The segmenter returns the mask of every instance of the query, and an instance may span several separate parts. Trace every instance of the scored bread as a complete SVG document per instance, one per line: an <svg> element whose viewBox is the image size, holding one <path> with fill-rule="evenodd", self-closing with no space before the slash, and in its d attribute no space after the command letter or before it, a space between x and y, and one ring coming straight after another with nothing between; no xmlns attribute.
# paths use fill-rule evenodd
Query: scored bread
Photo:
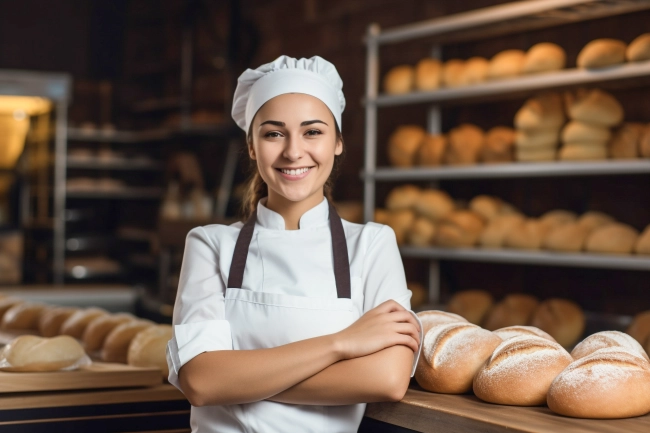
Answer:
<svg viewBox="0 0 650 433"><path fill-rule="evenodd" d="M67 336L59 336L51 338L45 338L29 335L24 335L14 339L5 348L3 352L3 356L10 365L1 369L8 371L56 371L73 365L86 354L80 344L74 338Z"/></svg>
<svg viewBox="0 0 650 433"><path fill-rule="evenodd" d="M106 310L98 308L86 308L88 309L79 310L70 315L63 323L60 328L61 335L67 335L79 339L81 338L88 324L97 317L108 314Z"/></svg>
<svg viewBox="0 0 650 433"><path fill-rule="evenodd" d="M4 297L0 298L0 317L3 317L8 310L17 304L25 302L21 299L13 297L7 296L8 297Z"/></svg>
<svg viewBox="0 0 650 433"><path fill-rule="evenodd" d="M447 311L462 316L471 323L478 325L483 322L484 318L494 303L493 297L490 293L483 290L465 290L456 293L452 296L447 305Z"/></svg>
<svg viewBox="0 0 650 433"><path fill-rule="evenodd" d="M491 331L502 328L518 325L527 325L540 301L535 296L519 293L515 293L508 295L491 309L483 323L483 327Z"/></svg>
<svg viewBox="0 0 650 433"><path fill-rule="evenodd" d="M530 325L534 326L543 330L552 336L558 343L564 347L570 347L579 339L583 332L585 327L585 316L580 306L573 302L566 299L552 298L546 300L541 303L533 315Z"/></svg>
<svg viewBox="0 0 650 433"><path fill-rule="evenodd" d="M0 328L7 330L37 330L39 318L46 306L42 304L25 302L16 304L6 311L2 318L0 325Z"/></svg>
<svg viewBox="0 0 650 433"><path fill-rule="evenodd" d="M618 331L603 331L590 335L581 342L572 350L571 355L575 360L582 358L591 354L600 349L608 347L619 347L638 354L648 360L650 360L639 342L629 335Z"/></svg>
<svg viewBox="0 0 650 433"><path fill-rule="evenodd" d="M417 315L420 319L423 328L422 330L423 336L434 326L439 324L450 323L467 322L467 320L459 315L452 313L444 311L438 310L429 310L425 311L417 312Z"/></svg>
<svg viewBox="0 0 650 433"><path fill-rule="evenodd" d="M60 334L60 329L63 323L68 318L78 310L72 307L56 307L54 308L50 308L43 312L39 318L39 322L38 327L40 335L44 337L53 337Z"/></svg>
<svg viewBox="0 0 650 433"><path fill-rule="evenodd" d="M91 321L83 332L82 340L84 347L87 351L94 351L100 349L103 345L105 339L110 332L116 327L121 324L136 319L133 315L125 313L119 314L109 314L99 316Z"/></svg>
<svg viewBox="0 0 650 433"><path fill-rule="evenodd" d="M499 336L504 341L514 337L523 336L535 336L539 337L544 338L550 341L557 342L554 338L547 333L540 329L532 326L526 326L519 325L515 326L511 326L495 330L493 333Z"/></svg>
<svg viewBox="0 0 650 433"><path fill-rule="evenodd" d="M121 324L114 328L105 338L101 353L102 360L106 362L113 362L126 363L129 346L133 338L141 331L149 327L154 326L154 323L148 320L132 320Z"/></svg>
<svg viewBox="0 0 650 433"><path fill-rule="evenodd" d="M172 327L169 325L152 326L138 333L133 339L130 344L127 355L127 364L138 367L158 367L161 371L163 377L167 378L169 374L168 365L166 359L166 347L168 342L172 337Z"/></svg>

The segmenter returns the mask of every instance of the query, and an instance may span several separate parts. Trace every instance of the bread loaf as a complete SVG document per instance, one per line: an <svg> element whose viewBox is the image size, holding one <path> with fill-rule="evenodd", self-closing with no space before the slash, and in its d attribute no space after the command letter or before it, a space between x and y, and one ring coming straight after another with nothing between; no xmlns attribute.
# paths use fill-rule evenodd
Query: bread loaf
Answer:
<svg viewBox="0 0 650 433"><path fill-rule="evenodd" d="M38 327L40 335L44 337L53 337L60 334L60 329L64 321L77 311L77 308L67 307L58 307L54 308L51 308L45 311L40 315Z"/></svg>
<svg viewBox="0 0 650 433"><path fill-rule="evenodd" d="M616 132L611 140L608 144L608 157L615 159L633 159L639 157L639 146L640 140L645 128L644 124L638 123L628 123L623 124Z"/></svg>
<svg viewBox="0 0 650 433"><path fill-rule="evenodd" d="M641 157L646 158L650 158L650 125L646 125L640 137L639 141L639 145L638 152Z"/></svg>
<svg viewBox="0 0 650 433"><path fill-rule="evenodd" d="M640 313L635 316L632 322L626 331L626 333L633 337L637 341L642 344L650 337L650 310Z"/></svg>
<svg viewBox="0 0 650 433"><path fill-rule="evenodd" d="M491 163L508 162L513 161L514 155L515 131L511 128L503 126L497 126L492 128L486 133L483 147L479 156L479 160L486 163Z"/></svg>
<svg viewBox="0 0 650 433"><path fill-rule="evenodd" d="M84 347L87 351L95 351L102 348L104 341L108 334L116 327L121 324L136 319L131 314L127 314L113 314L101 315L91 321L83 332L82 340Z"/></svg>
<svg viewBox="0 0 650 433"><path fill-rule="evenodd" d="M529 99L524 104L517 112L514 119L514 124L517 129L534 130L559 130L564 123L565 119L562 97L557 93L545 93Z"/></svg>
<svg viewBox="0 0 650 433"><path fill-rule="evenodd" d="M586 244L586 250L590 252L622 254L631 254L637 241L638 235L638 231L632 227L628 225L620 223L611 223L594 230L587 239Z"/></svg>
<svg viewBox="0 0 650 433"><path fill-rule="evenodd" d="M650 255L650 223L638 238L633 251L637 254L645 254Z"/></svg>
<svg viewBox="0 0 650 433"><path fill-rule="evenodd" d="M455 209L455 204L449 195L443 191L435 189L424 189L420 195L419 199L414 206L417 213L434 221L438 221L450 213Z"/></svg>
<svg viewBox="0 0 650 433"><path fill-rule="evenodd" d="M533 162L548 161L552 161L556 159L556 146L554 145L550 147L530 148L516 148L516 160L520 162Z"/></svg>
<svg viewBox="0 0 650 433"><path fill-rule="evenodd" d="M437 89L440 87L442 74L442 66L439 60L431 58L424 58L418 62L415 68L415 88L418 90L428 91Z"/></svg>
<svg viewBox="0 0 650 433"><path fill-rule="evenodd" d="M416 217L414 212L409 209L401 209L403 210L394 211L389 213L388 220L386 224L392 228L395 234L397 243L400 245L404 244L406 240L406 236L412 225Z"/></svg>
<svg viewBox="0 0 650 433"><path fill-rule="evenodd" d="M436 232L436 224L426 217L417 217L407 232L407 241L410 245L423 247L431 245L434 239Z"/></svg>
<svg viewBox="0 0 650 433"><path fill-rule="evenodd" d="M522 71L525 74L559 70L565 68L566 56L564 49L558 45L552 43L544 42L533 45L526 53L524 60Z"/></svg>
<svg viewBox="0 0 650 433"><path fill-rule="evenodd" d="M415 159L416 165L427 166L437 166L442 164L445 151L447 147L447 140L445 136L440 134L433 135L431 134L426 134L416 154Z"/></svg>
<svg viewBox="0 0 650 433"><path fill-rule="evenodd" d="M570 347L578 340L584 331L585 323L585 317L580 306L571 301L564 299L551 298L542 302L534 313L530 323L531 325L541 329L550 334L558 343L564 347Z"/></svg>
<svg viewBox="0 0 650 433"><path fill-rule="evenodd" d="M523 406L539 406L545 404L548 391L555 377L560 373L573 361L568 352L557 343L537 336L518 336L502 342L478 372L473 383L473 389L476 396L485 401L499 404Z"/></svg>
<svg viewBox="0 0 650 433"><path fill-rule="evenodd" d="M539 303L538 299L531 295L516 293L518 294L511 294L507 296L490 310L484 322L483 327L491 331L511 326L522 325L528 324L533 314Z"/></svg>
<svg viewBox="0 0 650 433"><path fill-rule="evenodd" d="M497 197L486 195L480 195L475 197L470 201L469 206L470 210L471 210L482 217L487 221L489 221L500 215L503 207L503 201Z"/></svg>
<svg viewBox="0 0 650 433"><path fill-rule="evenodd" d="M491 220L481 234L479 238L479 245L491 248L500 248L504 246L506 237L511 229L524 221L524 217L519 214L508 214L498 216Z"/></svg>
<svg viewBox="0 0 650 433"><path fill-rule="evenodd" d="M413 125L403 125L396 129L389 138L388 143L388 158L391 165L398 167L409 167L413 166L416 153L425 137L426 133L421 127Z"/></svg>
<svg viewBox="0 0 650 433"><path fill-rule="evenodd" d="M486 291L480 290L465 290L457 293L452 296L447 305L447 311L462 316L470 322L477 325L483 322L486 315L494 303L492 295Z"/></svg>
<svg viewBox="0 0 650 433"><path fill-rule="evenodd" d="M570 355L576 360L583 358L591 354L600 349L610 347L619 347L634 353L648 360L650 360L641 345L631 336L618 331L603 331L591 335L586 338L575 347Z"/></svg>
<svg viewBox="0 0 650 433"><path fill-rule="evenodd" d="M590 41L579 53L577 59L577 66L581 68L598 68L625 63L626 44L622 41L614 39L603 38Z"/></svg>
<svg viewBox="0 0 650 433"><path fill-rule="evenodd" d="M513 225L506 235L504 241L504 246L511 248L537 250L541 248L542 242L549 229L539 221L534 219L525 219Z"/></svg>
<svg viewBox="0 0 650 433"><path fill-rule="evenodd" d="M606 143L600 142L566 142L559 151L559 159L562 160L576 161L581 160L605 160L607 157L607 147Z"/></svg>
<svg viewBox="0 0 650 433"><path fill-rule="evenodd" d="M620 124L623 119L624 115L623 109L620 103L610 94L601 90L597 89L588 90L584 89L580 89L573 93L569 92L565 93L565 97L568 115L571 119L587 123L610 127Z"/></svg>
<svg viewBox="0 0 650 433"><path fill-rule="evenodd" d="M2 368L2 370L9 371L54 371L69 367L73 365L82 358L85 354L84 350L76 340L68 336L59 336L51 338L45 338L29 335L23 335L13 340L4 348L3 356L11 366Z"/></svg>
<svg viewBox="0 0 650 433"><path fill-rule="evenodd" d="M4 297L0 298L0 317L3 317L9 309L16 305L24 302L23 300L18 298L7 296L8 297Z"/></svg>
<svg viewBox="0 0 650 433"><path fill-rule="evenodd" d="M472 381L477 371L497 346L501 343L501 339L492 333L475 325L462 323L454 323L440 324L431 328L424 337L422 351L416 371L415 377L418 383L422 388L434 392L456 394L464 393L472 389Z"/></svg>
<svg viewBox="0 0 650 433"><path fill-rule="evenodd" d="M551 148L555 148L558 143L560 138L560 134L559 130L553 129L539 129L537 130L517 130L515 137L515 144L518 149Z"/></svg>
<svg viewBox="0 0 650 433"><path fill-rule="evenodd" d="M597 228L610 223L615 222L614 218L608 215L601 212L595 211L588 211L581 216L578 220L578 224L586 229L590 232Z"/></svg>
<svg viewBox="0 0 650 433"><path fill-rule="evenodd" d="M41 312L45 309L45 305L25 302L16 304L6 311L2 318L0 325L0 328L6 330L38 330L38 323Z"/></svg>
<svg viewBox="0 0 650 433"><path fill-rule="evenodd" d="M484 141L484 132L477 126L470 124L463 124L449 131L448 138L448 146L445 155L445 163L452 165L457 165L474 164L478 162L479 156L482 150Z"/></svg>
<svg viewBox="0 0 650 433"><path fill-rule="evenodd" d="M551 228L543 241L542 247L551 251L578 252L583 250L587 236L589 235L589 230L576 222L553 227Z"/></svg>
<svg viewBox="0 0 650 433"><path fill-rule="evenodd" d="M422 324L423 330L423 335L426 335L429 330L434 326L441 324L452 323L458 323L460 322L467 323L467 320L459 315L453 313L437 310L428 310L419 312L417 314Z"/></svg>
<svg viewBox="0 0 650 433"><path fill-rule="evenodd" d="M511 326L495 330L492 332L504 340L504 341L514 337L523 336L535 336L539 337L544 338L555 343L555 339L545 332L538 328L530 326L524 326L518 325L516 326Z"/></svg>
<svg viewBox="0 0 650 433"><path fill-rule="evenodd" d="M550 409L559 414L572 417L604 419L621 418L644 415L650 411L650 363L634 354L621 348L604 348L572 363L554 379L549 390L547 402Z"/></svg>
<svg viewBox="0 0 650 433"><path fill-rule="evenodd" d="M572 120L566 124L562 130L561 137L563 142L579 142L602 143L608 142L611 138L611 133L608 127L585 123L580 121Z"/></svg>
<svg viewBox="0 0 650 433"><path fill-rule="evenodd" d="M470 57L465 63L460 75L458 84L462 86L472 85L484 82L487 78L487 74L489 66L489 61L482 57Z"/></svg>
<svg viewBox="0 0 650 433"><path fill-rule="evenodd" d="M376 208L374 214L374 221L380 224L384 224L388 225L388 223L390 216L390 212L385 209L380 208Z"/></svg>
<svg viewBox="0 0 650 433"><path fill-rule="evenodd" d="M401 65L393 68L385 75L383 83L384 91L388 94L402 94L410 92L414 88L415 74L414 69L409 65Z"/></svg>
<svg viewBox="0 0 650 433"><path fill-rule="evenodd" d="M650 33L644 33L633 40L627 47L625 56L627 60L632 62L637 61L641 61L650 59Z"/></svg>
<svg viewBox="0 0 650 433"><path fill-rule="evenodd" d="M463 247L475 245L484 227L484 222L482 218L474 212L466 210L457 210L448 214L440 221L435 238L435 244L445 247Z"/></svg>
<svg viewBox="0 0 650 433"><path fill-rule="evenodd" d="M129 346L133 338L140 332L154 325L153 322L146 320L132 320L121 324L111 330L111 331L105 338L101 353L102 360L106 362L113 362L126 363Z"/></svg>
<svg viewBox="0 0 650 433"><path fill-rule="evenodd" d="M521 75L525 60L525 54L522 50L512 49L505 50L498 53L493 57L491 59L488 66L487 75L487 79L499 79L513 77Z"/></svg>
<svg viewBox="0 0 650 433"><path fill-rule="evenodd" d="M540 216L539 220L541 224L548 228L556 227L562 225L576 222L578 217L576 214L570 211L560 209L556 209L547 212Z"/></svg>
<svg viewBox="0 0 650 433"><path fill-rule="evenodd" d="M60 331L61 335L69 335L80 340L88 324L94 319L102 315L108 314L108 311L98 308L87 308L89 309L79 310L66 319L61 326Z"/></svg>
<svg viewBox="0 0 650 433"><path fill-rule="evenodd" d="M166 347L168 342L172 337L172 327L169 325L152 326L138 333L132 340L127 353L127 361L129 365L140 367L156 367L160 368L163 378L167 378L169 374L168 365L166 359Z"/></svg>
<svg viewBox="0 0 650 433"><path fill-rule="evenodd" d="M393 211L413 208L418 201L422 192L420 188L414 185L406 184L394 188L390 191L386 199L386 208Z"/></svg>
<svg viewBox="0 0 650 433"><path fill-rule="evenodd" d="M460 59L450 59L443 64L442 73L442 82L445 87L458 87L463 85L462 79L463 73L465 69L465 62Z"/></svg>

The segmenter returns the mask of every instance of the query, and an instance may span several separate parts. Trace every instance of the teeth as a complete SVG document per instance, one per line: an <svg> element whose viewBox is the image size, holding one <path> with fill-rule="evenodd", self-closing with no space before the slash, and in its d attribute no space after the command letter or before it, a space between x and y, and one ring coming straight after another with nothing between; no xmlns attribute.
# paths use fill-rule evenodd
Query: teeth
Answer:
<svg viewBox="0 0 650 433"><path fill-rule="evenodd" d="M289 170L285 169L281 169L282 172L286 174L293 175L299 175L304 173L308 171L310 169L308 168L303 168L301 169L295 169Z"/></svg>

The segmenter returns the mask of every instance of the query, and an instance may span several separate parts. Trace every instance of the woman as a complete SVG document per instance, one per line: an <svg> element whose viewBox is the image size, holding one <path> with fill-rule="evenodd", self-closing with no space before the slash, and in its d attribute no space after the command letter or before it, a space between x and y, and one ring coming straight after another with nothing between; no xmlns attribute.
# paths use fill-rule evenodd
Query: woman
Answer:
<svg viewBox="0 0 650 433"><path fill-rule="evenodd" d="M341 116L345 104L340 77L333 65L319 57L298 60L283 56L273 62L243 73L238 80L232 117L247 134L248 154L257 167L250 181L244 211L246 224L198 226L188 234L174 313L174 335L168 346L169 381L181 389L192 404L191 426L193 432L357 432L367 402L399 400L404 396L416 362L421 338L420 324L409 308L410 291L406 287L404 272L393 232L388 226L371 223L360 225L341 220L328 199L332 170L343 151Z"/></svg>

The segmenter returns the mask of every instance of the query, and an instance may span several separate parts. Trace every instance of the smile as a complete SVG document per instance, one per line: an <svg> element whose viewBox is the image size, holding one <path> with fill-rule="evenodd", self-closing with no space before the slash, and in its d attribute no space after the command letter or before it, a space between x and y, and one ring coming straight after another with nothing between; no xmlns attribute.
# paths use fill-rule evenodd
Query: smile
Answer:
<svg viewBox="0 0 650 433"><path fill-rule="evenodd" d="M285 174L294 176L303 174L309 171L313 167L302 167L304 168L292 169L284 169L278 168L279 171Z"/></svg>

